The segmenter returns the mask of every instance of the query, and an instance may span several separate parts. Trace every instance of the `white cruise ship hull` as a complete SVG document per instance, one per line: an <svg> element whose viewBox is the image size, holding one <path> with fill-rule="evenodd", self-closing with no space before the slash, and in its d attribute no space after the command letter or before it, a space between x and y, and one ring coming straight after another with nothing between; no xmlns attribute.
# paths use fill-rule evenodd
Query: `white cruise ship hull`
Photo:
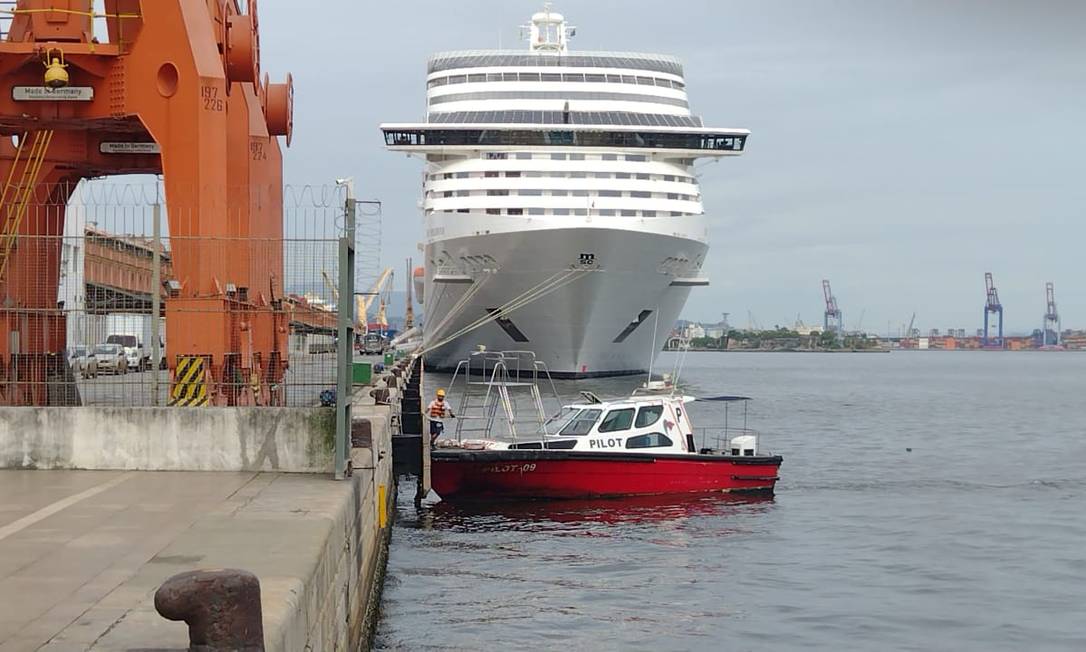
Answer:
<svg viewBox="0 0 1086 652"><path fill-rule="evenodd" d="M583 220L576 226L485 233L432 241L426 248L425 325L424 336L426 349L452 338L425 355L430 368L451 369L480 345L494 351L533 351L555 377L580 378L644 373L653 355L662 348L696 280L684 277L688 267L680 261L702 261L708 246L702 239L665 234L673 219L661 218L653 231L595 226ZM522 306L506 312L501 322L490 320L471 331L458 335L464 328L533 291L544 292L549 282L557 287ZM689 216L674 221L687 228L695 225ZM582 265L582 254L591 254L591 264Z"/></svg>

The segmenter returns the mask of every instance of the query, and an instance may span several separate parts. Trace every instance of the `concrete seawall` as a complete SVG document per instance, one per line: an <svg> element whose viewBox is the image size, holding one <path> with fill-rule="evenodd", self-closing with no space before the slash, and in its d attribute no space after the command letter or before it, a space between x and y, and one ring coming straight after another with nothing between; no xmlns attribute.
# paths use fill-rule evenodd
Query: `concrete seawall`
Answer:
<svg viewBox="0 0 1086 652"><path fill-rule="evenodd" d="M222 567L246 569L259 577L266 649L284 651L358 649L366 643L376 615L395 493L391 436L399 401L396 380L378 379L383 405L376 404L369 387L355 387L352 418L351 477L338 482L331 479L333 422L330 409L204 408L195 409L117 408L0 408L0 487L6 510L0 513L0 588L0 649L188 650L188 625L163 619L154 609L153 594L166 579L185 570Z"/></svg>

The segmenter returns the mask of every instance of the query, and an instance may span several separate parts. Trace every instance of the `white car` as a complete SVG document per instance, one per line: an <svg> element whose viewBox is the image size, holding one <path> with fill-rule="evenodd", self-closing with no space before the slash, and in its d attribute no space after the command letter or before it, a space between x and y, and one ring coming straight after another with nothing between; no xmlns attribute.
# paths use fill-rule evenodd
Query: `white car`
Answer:
<svg viewBox="0 0 1086 652"><path fill-rule="evenodd" d="M95 346L93 353L95 365L95 376L99 373L126 374L128 370L128 360L125 353L124 347L118 344L105 343Z"/></svg>

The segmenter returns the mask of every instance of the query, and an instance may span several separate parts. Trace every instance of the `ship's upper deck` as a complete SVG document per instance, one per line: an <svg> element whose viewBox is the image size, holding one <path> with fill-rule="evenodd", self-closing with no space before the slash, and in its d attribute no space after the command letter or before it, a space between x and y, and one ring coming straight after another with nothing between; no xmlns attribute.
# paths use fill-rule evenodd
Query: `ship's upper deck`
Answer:
<svg viewBox="0 0 1086 652"><path fill-rule="evenodd" d="M564 67L569 68L593 68L657 72L682 77L683 69L680 60L673 56L648 53L614 52L580 52L572 55L566 51L555 52L514 50L466 50L436 53L428 61L427 76L469 69L503 67L529 68L533 67L546 68Z"/></svg>

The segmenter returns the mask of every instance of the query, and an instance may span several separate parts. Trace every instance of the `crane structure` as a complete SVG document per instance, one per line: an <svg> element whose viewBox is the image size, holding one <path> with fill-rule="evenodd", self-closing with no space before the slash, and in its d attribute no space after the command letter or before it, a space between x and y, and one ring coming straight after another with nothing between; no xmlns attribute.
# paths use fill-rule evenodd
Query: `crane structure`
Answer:
<svg viewBox="0 0 1086 652"><path fill-rule="evenodd" d="M1003 324L1003 307L1000 303L997 290L994 284L992 272L985 272L986 300L984 308L984 324L982 340L983 348L995 348L1002 349L1004 345ZM990 338L990 315L998 315L998 334L996 338Z"/></svg>
<svg viewBox="0 0 1086 652"><path fill-rule="evenodd" d="M7 29L0 43L0 180L6 180L0 202L0 405L49 405L64 400L51 381L65 373L66 317L57 302L62 237L68 201L79 180L117 174L163 174L173 277L164 280L168 363L172 396L177 397L179 363L187 387L195 368L203 390L199 401L170 402L176 405L278 405L284 402L282 383L287 366L288 307L284 300L282 155L279 137L292 141L293 82L271 83L261 72L257 2L238 0L21 0L3 3Z"/></svg>
<svg viewBox="0 0 1086 652"><path fill-rule="evenodd" d="M381 331L387 330L387 318L385 314L386 304L385 287L389 286L394 274L393 268L389 267L383 270L369 290L356 295L356 321L364 327L360 331L364 333L369 332L371 324ZM378 310L372 323L369 319L369 310L376 299L378 303Z"/></svg>
<svg viewBox="0 0 1086 652"><path fill-rule="evenodd" d="M824 331L829 332L834 332L840 335L843 334L843 315L838 306L836 298L832 293L829 281L824 279L822 282L825 302L824 321Z"/></svg>
<svg viewBox="0 0 1086 652"><path fill-rule="evenodd" d="M406 281L406 304L404 326L404 332L414 327L413 290L413 280L412 276L413 266L413 262L411 258L406 259L406 268L407 272L405 277Z"/></svg>
<svg viewBox="0 0 1086 652"><path fill-rule="evenodd" d="M1061 323L1054 297L1054 284L1051 282L1046 282L1046 311L1043 318L1042 335L1042 342L1043 346L1059 346L1061 343Z"/></svg>

